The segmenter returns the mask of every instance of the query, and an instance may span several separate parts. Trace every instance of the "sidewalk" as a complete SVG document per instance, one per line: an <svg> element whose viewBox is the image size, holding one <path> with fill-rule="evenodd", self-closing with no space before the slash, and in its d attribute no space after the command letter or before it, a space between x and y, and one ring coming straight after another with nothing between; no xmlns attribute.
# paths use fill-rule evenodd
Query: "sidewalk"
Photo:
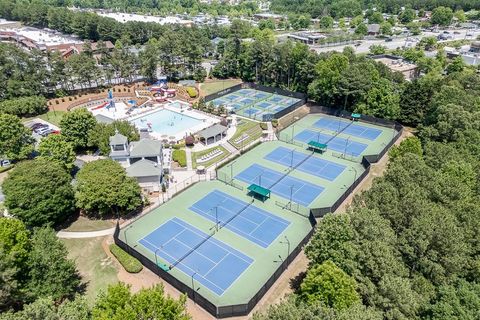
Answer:
<svg viewBox="0 0 480 320"><path fill-rule="evenodd" d="M190 148L186 147L185 149L186 157L187 170L189 171L193 170L192 157L192 152Z"/></svg>

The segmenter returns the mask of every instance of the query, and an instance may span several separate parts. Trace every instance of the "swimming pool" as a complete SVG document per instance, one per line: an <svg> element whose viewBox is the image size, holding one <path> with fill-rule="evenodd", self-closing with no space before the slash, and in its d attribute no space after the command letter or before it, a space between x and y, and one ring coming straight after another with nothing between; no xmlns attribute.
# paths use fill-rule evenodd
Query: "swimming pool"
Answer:
<svg viewBox="0 0 480 320"><path fill-rule="evenodd" d="M153 132L155 132L164 135L169 135L174 136L181 132L194 133L189 131L194 127L202 123L203 120L198 119L176 112L166 109L162 109L149 114L133 120L131 122L137 126L137 128L147 128L149 124Z"/></svg>

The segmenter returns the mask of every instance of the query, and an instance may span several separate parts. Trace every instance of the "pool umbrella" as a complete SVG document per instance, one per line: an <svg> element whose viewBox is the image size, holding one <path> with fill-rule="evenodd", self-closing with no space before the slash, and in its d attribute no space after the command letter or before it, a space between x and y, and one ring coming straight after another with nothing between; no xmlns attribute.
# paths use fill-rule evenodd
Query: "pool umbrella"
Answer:
<svg viewBox="0 0 480 320"><path fill-rule="evenodd" d="M174 136L169 136L169 139L172 140L176 140L176 137Z"/></svg>
<svg viewBox="0 0 480 320"><path fill-rule="evenodd" d="M168 135L164 134L160 136L163 138L168 138Z"/></svg>

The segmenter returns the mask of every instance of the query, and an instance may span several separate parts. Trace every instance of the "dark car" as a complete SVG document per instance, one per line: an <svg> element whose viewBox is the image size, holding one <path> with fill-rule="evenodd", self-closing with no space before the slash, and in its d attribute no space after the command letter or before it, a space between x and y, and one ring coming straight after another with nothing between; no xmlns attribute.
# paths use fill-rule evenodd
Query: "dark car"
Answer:
<svg viewBox="0 0 480 320"><path fill-rule="evenodd" d="M47 124L39 123L34 123L31 127L32 130L37 130L39 129L48 127L48 125Z"/></svg>
<svg viewBox="0 0 480 320"><path fill-rule="evenodd" d="M392 42L393 40L393 38L389 37L390 38L386 38L385 41L386 42Z"/></svg>

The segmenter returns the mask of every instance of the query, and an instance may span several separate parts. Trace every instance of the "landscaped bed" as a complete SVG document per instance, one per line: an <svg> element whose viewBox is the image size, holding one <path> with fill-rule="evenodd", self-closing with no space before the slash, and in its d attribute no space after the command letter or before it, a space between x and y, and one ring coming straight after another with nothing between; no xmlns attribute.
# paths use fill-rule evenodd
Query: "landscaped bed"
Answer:
<svg viewBox="0 0 480 320"><path fill-rule="evenodd" d="M214 147L201 151L192 153L192 157L193 167L195 168L200 165L205 167L206 168L221 160L225 158L230 154L225 148L221 146L216 146L218 147ZM215 150L215 149L219 149L222 153L211 159L207 161L203 162L198 162L197 159L199 159L203 156Z"/></svg>

